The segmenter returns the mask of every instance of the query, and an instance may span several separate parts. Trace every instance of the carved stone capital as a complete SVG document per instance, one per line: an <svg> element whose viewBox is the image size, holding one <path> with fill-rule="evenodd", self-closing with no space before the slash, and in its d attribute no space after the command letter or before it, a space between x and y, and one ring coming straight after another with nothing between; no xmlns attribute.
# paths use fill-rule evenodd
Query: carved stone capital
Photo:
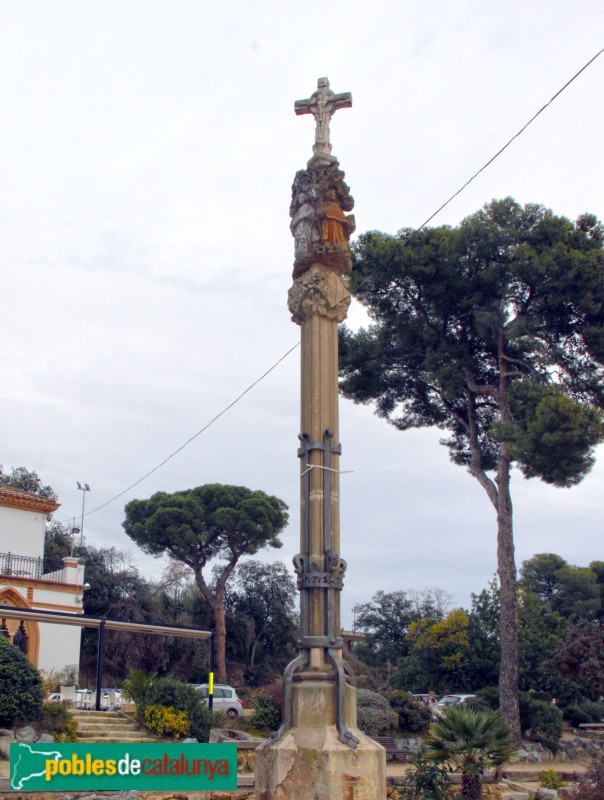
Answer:
<svg viewBox="0 0 604 800"><path fill-rule="evenodd" d="M315 264L310 269L294 280L293 284L288 293L288 306L294 322L300 325L306 320L317 314L340 323L346 318L351 299L350 293L339 276L333 272Z"/></svg>

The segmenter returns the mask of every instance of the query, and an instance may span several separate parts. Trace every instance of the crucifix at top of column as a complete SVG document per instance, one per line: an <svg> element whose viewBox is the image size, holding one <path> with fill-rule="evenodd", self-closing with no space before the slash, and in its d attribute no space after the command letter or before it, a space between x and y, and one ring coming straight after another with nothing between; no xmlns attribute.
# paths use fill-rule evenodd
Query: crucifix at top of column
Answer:
<svg viewBox="0 0 604 800"><path fill-rule="evenodd" d="M335 94L330 88L328 77L318 78L318 88L309 99L294 101L295 114L300 115L312 113L316 121L315 136L315 143L312 151L317 155L326 156L328 160L332 160L329 123L332 117L338 109L352 107L352 96L350 92Z"/></svg>

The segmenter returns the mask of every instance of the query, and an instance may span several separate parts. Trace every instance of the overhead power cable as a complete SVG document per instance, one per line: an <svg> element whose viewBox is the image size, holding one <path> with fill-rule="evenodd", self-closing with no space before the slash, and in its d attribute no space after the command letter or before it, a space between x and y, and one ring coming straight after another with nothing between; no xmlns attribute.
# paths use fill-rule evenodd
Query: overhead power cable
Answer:
<svg viewBox="0 0 604 800"><path fill-rule="evenodd" d="M157 471L185 448L232 408L248 393L267 376L301 344L298 342L285 353L267 370L257 379L246 388L231 402L208 422L203 427L152 469L118 494L100 505L87 512L84 516L88 516L93 513L111 504L134 488L147 478Z"/></svg>
<svg viewBox="0 0 604 800"><path fill-rule="evenodd" d="M603 47L557 91L528 121L517 133L513 136L475 173L447 200L435 211L417 228L411 231L403 241L403 246L410 240L412 236L421 230L462 192L473 180L490 166L535 120L541 114L604 52ZM296 343L265 372L242 392L228 405L214 417L202 428L156 466L121 492L85 514L87 516L111 504L134 488L168 462L204 432L243 398L250 391L266 377L286 358L298 347L300 343ZM357 291L368 279L367 277L357 288Z"/></svg>
<svg viewBox="0 0 604 800"><path fill-rule="evenodd" d="M516 139L530 126L535 119L552 104L572 82L593 63L604 52L604 48L598 52L561 87L528 121L517 133L513 136L475 173L447 200L420 225L416 228L410 231L401 243L403 247L409 242L412 237L420 231L461 193L472 181L492 164L512 143ZM356 293L370 280L371 272L359 284L355 289ZM388 264L394 256L391 256L382 262L381 266Z"/></svg>
<svg viewBox="0 0 604 800"><path fill-rule="evenodd" d="M561 95L563 91L604 52L604 48L597 53L554 94L549 101L542 106L514 136L505 144L473 175L444 203L432 214L416 229L410 235L419 231L424 227L474 180L479 175L499 157L537 118L544 111Z"/></svg>

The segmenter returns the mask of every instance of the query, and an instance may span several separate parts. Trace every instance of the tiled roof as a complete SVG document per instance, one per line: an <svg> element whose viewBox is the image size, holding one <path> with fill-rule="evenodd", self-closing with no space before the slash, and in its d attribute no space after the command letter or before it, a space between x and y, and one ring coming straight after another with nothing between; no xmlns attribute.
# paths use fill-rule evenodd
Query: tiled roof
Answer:
<svg viewBox="0 0 604 800"><path fill-rule="evenodd" d="M15 508L47 514L54 512L61 505L53 500L42 496L13 487L4 485L0 485L0 506Z"/></svg>

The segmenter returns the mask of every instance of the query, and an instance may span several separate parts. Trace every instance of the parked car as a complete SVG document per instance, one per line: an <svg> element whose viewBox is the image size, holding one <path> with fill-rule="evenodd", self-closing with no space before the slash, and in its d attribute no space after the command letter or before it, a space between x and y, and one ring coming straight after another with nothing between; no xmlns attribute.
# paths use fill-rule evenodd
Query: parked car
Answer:
<svg viewBox="0 0 604 800"><path fill-rule="evenodd" d="M214 684L213 701L213 710L225 713L231 717L236 717L243 714L243 704L234 688L228 685ZM204 700L208 701L209 691L209 684L194 685L195 689L201 692Z"/></svg>
<svg viewBox="0 0 604 800"><path fill-rule="evenodd" d="M420 702L426 705L428 705L430 696L429 694L412 694L412 698L417 702Z"/></svg>
<svg viewBox="0 0 604 800"><path fill-rule="evenodd" d="M463 704L477 697L475 694L449 694L440 698L433 708L433 712L438 715L440 713L446 708L453 705Z"/></svg>

